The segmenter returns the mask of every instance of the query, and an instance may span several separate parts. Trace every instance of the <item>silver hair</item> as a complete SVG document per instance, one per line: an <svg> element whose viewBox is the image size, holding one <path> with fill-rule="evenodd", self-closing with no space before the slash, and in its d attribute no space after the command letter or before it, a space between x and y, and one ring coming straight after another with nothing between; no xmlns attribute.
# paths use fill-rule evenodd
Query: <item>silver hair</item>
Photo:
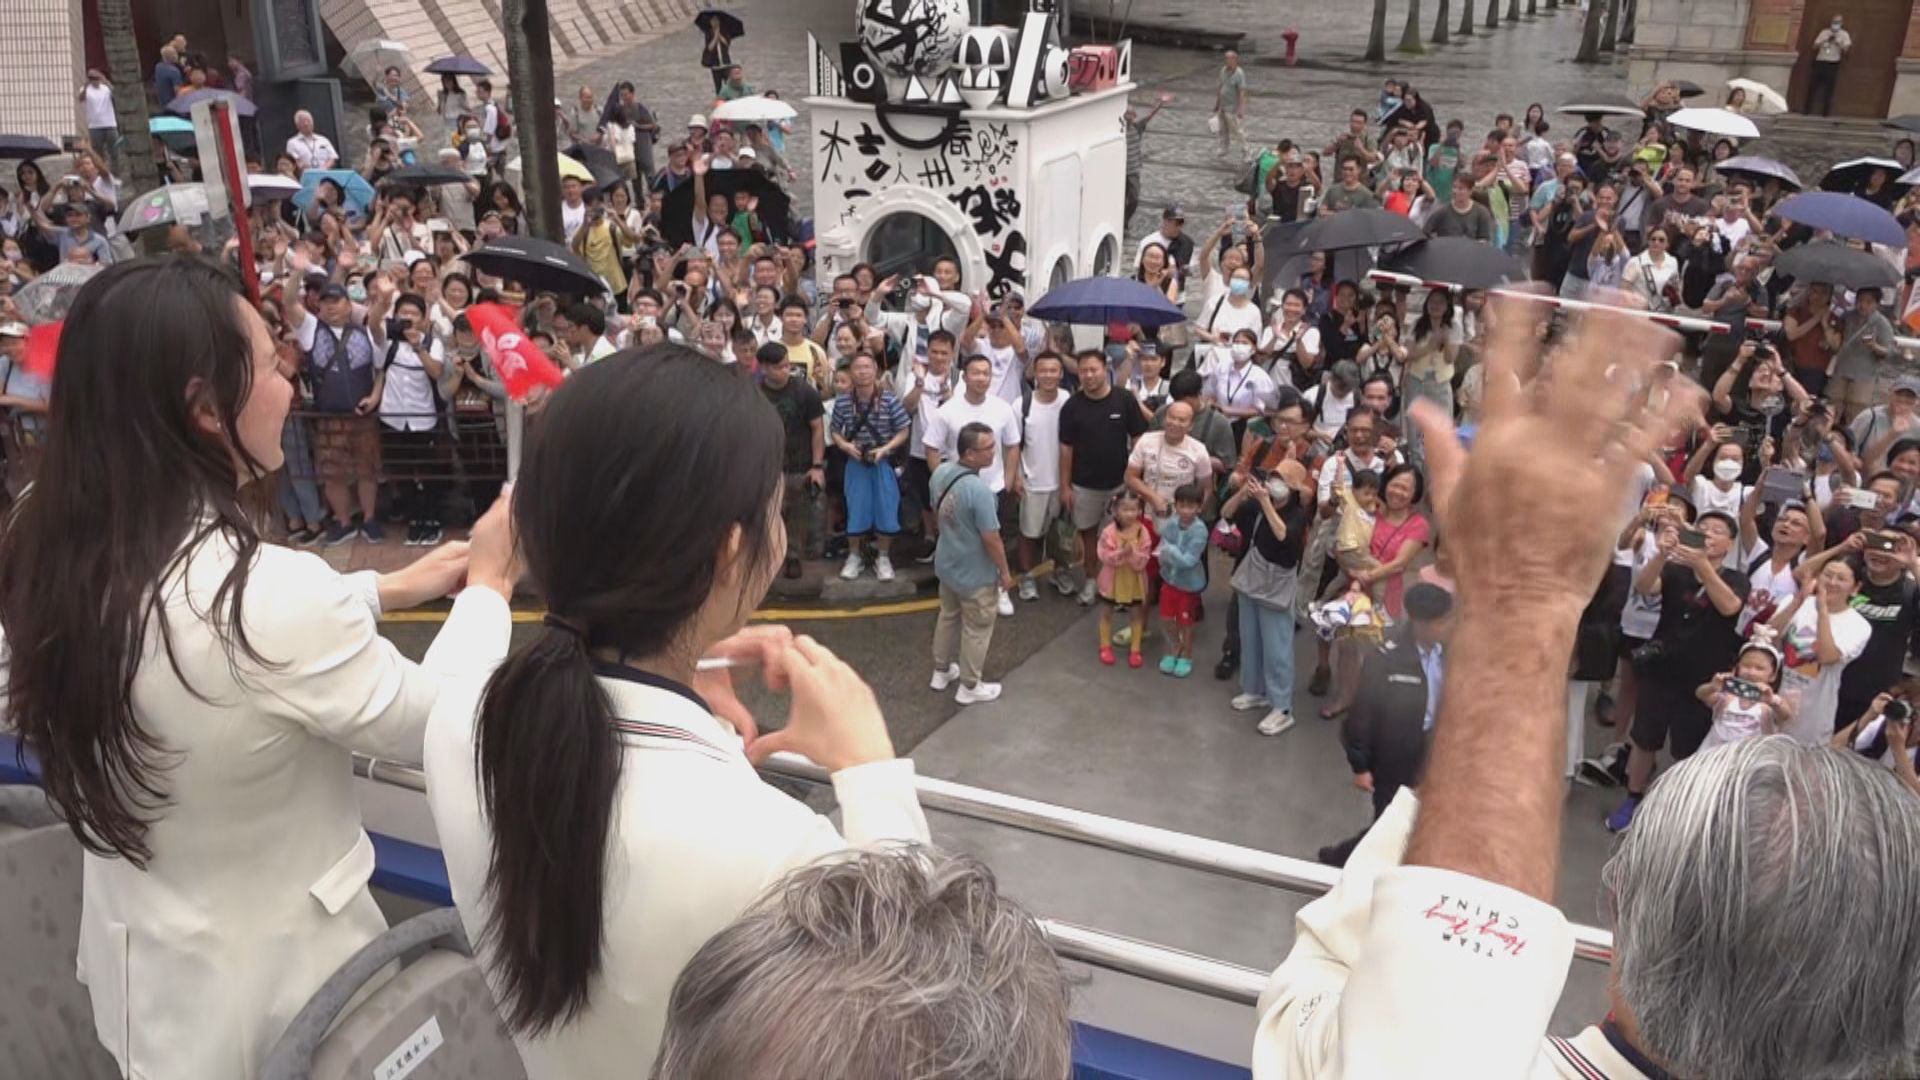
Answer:
<svg viewBox="0 0 1920 1080"><path fill-rule="evenodd" d="M1634 817L1633 827L1602 872L1603 906L1614 926L1616 990L1638 1024L1640 1048L1678 1076L1710 1078L1842 1078L1915 1074L1920 1040L1920 804L1890 771L1849 752L1799 745L1784 735L1752 739L1696 756L1662 776Z"/></svg>
<svg viewBox="0 0 1920 1080"><path fill-rule="evenodd" d="M796 869L694 955L674 986L661 1047L651 1075L658 1080L814 1080L830 1076L836 1080L1066 1080L1072 1070L1069 980L1032 917L999 894L992 871L976 860L906 844Z"/></svg>

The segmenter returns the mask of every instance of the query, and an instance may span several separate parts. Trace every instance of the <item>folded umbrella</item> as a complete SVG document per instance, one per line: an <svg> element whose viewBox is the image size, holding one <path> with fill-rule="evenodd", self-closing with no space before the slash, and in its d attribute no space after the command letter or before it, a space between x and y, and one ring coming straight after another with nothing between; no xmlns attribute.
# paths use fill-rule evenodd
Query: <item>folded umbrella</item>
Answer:
<svg viewBox="0 0 1920 1080"><path fill-rule="evenodd" d="M430 73L437 74L476 77L490 76L492 72L486 65L470 57L462 55L453 55L434 60L424 70Z"/></svg>
<svg viewBox="0 0 1920 1080"><path fill-rule="evenodd" d="M1741 78L1730 79L1726 84L1729 90L1738 89L1745 91L1749 103L1743 112L1765 115L1784 113L1790 110L1784 97L1770 86L1756 80Z"/></svg>
<svg viewBox="0 0 1920 1080"><path fill-rule="evenodd" d="M1715 171L1722 174L1729 173L1777 179L1797 189L1805 186L1796 173L1788 166L1772 159L1756 155L1741 155L1728 158L1714 164Z"/></svg>
<svg viewBox="0 0 1920 1080"><path fill-rule="evenodd" d="M345 170L324 170L310 169L301 174L301 190L293 196L292 201L297 208L304 210L311 204L322 181L331 181L342 189L346 209L353 212L363 212L372 204L377 194L371 184L356 172Z"/></svg>
<svg viewBox="0 0 1920 1080"><path fill-rule="evenodd" d="M1906 231L1891 213L1868 201L1849 194L1819 191L1797 194L1780 202L1773 211L1778 217L1843 237L1903 248L1908 244Z"/></svg>
<svg viewBox="0 0 1920 1080"><path fill-rule="evenodd" d="M1521 260L1488 243L1463 237L1447 237L1424 240L1409 245L1380 261L1380 269L1418 277L1424 282L1449 285L1471 289L1482 289L1526 279L1527 274Z"/></svg>
<svg viewBox="0 0 1920 1080"><path fill-rule="evenodd" d="M216 89L204 89L174 97L166 105L167 110L181 116L189 116L194 105L202 101L227 101L239 117L248 118L255 116L257 111L255 104L245 97L232 91Z"/></svg>
<svg viewBox="0 0 1920 1080"><path fill-rule="evenodd" d="M1790 275L1798 281L1834 285L1850 289L1892 287L1900 282L1900 273L1885 260L1869 252L1829 240L1821 240L1799 245L1778 253L1773 264L1776 272Z"/></svg>
<svg viewBox="0 0 1920 1080"><path fill-rule="evenodd" d="M504 236L489 240L463 255L463 261L481 273L499 277L534 291L547 291L576 296L598 295L606 290L606 284L582 258L561 244L526 236Z"/></svg>
<svg viewBox="0 0 1920 1080"><path fill-rule="evenodd" d="M1105 325L1113 323L1135 323L1147 328L1182 323L1187 317L1182 308L1168 300L1162 291L1130 278L1101 276L1072 281L1053 287L1027 310L1035 319L1079 325Z"/></svg>
<svg viewBox="0 0 1920 1080"><path fill-rule="evenodd" d="M11 159L30 159L60 153L60 147L51 141L42 137L22 134L0 134L0 160Z"/></svg>
<svg viewBox="0 0 1920 1080"><path fill-rule="evenodd" d="M1878 170L1886 172L1889 178L1902 177L1908 170L1895 159L1867 156L1835 163L1822 178L1819 185L1821 190L1852 193L1864 188L1872 172Z"/></svg>
<svg viewBox="0 0 1920 1080"><path fill-rule="evenodd" d="M1675 111L1668 116L1666 122L1671 126L1735 139L1756 138L1760 135L1757 127L1747 117L1723 108L1686 108Z"/></svg>

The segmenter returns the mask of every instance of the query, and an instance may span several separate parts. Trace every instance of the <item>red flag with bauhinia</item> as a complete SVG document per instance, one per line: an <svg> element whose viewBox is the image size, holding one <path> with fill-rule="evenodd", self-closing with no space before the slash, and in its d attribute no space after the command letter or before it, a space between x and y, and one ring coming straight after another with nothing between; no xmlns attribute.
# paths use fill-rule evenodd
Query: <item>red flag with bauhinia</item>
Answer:
<svg viewBox="0 0 1920 1080"><path fill-rule="evenodd" d="M28 371L43 381L50 384L53 377L62 329L63 321L33 326L29 329L24 363Z"/></svg>
<svg viewBox="0 0 1920 1080"><path fill-rule="evenodd" d="M564 373L521 329L510 308L500 304L490 303L468 308L466 312L469 323L478 336L509 397L516 401L524 401L537 385L556 389L564 379Z"/></svg>

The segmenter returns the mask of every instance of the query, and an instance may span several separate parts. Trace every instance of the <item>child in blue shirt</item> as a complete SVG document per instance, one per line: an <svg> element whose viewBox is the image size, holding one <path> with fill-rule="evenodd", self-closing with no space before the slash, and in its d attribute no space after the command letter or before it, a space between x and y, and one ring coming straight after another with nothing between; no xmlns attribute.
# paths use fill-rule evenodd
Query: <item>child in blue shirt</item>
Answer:
<svg viewBox="0 0 1920 1080"><path fill-rule="evenodd" d="M1198 483L1190 483L1177 488L1173 497L1176 516L1163 526L1157 553L1161 575L1160 613L1170 629L1173 648L1160 662L1160 672L1182 678L1190 677L1192 670L1193 626L1206 580L1204 565L1207 550L1208 528L1200 519L1204 491Z"/></svg>

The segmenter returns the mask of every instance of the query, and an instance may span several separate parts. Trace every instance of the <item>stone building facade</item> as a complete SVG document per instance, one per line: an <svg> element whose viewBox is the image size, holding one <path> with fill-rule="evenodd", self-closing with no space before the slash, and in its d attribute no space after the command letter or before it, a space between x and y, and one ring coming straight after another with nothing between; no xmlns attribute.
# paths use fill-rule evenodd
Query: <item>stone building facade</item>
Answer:
<svg viewBox="0 0 1920 1080"><path fill-rule="evenodd" d="M1814 36L1836 14L1843 16L1854 45L1843 63L1835 92L1834 115L1872 118L1920 112L1920 4L1914 0L1639 0L1634 42L1629 54L1629 77L1633 86L1645 89L1667 79L1689 79L1707 87L1717 100L1727 79L1741 77L1757 80L1784 93L1797 112L1805 100Z"/></svg>

